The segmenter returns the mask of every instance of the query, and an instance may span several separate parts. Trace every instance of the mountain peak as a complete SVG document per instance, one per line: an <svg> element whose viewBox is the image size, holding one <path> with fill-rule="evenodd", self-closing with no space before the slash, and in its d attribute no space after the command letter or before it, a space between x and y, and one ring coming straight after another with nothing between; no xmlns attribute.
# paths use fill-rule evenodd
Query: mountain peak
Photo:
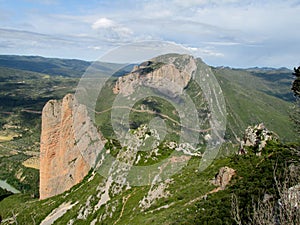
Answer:
<svg viewBox="0 0 300 225"><path fill-rule="evenodd" d="M132 94L137 88L142 86L147 87L153 88L157 90L162 93L168 93L174 96L182 93L184 88L187 86L195 71L197 67L195 59L191 55L168 54L167 55L159 56L150 60L151 61L146 61L137 66L128 74L122 77L119 77L113 89L115 94L121 93L125 96Z"/></svg>

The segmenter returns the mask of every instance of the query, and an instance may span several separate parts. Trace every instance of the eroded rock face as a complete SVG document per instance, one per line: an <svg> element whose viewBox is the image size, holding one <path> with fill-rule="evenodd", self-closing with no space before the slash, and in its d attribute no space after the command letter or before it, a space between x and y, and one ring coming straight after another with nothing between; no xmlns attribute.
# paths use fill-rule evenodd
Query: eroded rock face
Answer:
<svg viewBox="0 0 300 225"><path fill-rule="evenodd" d="M240 147L239 154L242 154L247 153L245 147L245 146L257 148L257 152L256 153L257 155L261 155L262 150L266 145L268 141L277 141L278 137L274 132L270 131L265 127L263 123L254 126L250 126L245 130L244 137L240 144L241 145Z"/></svg>
<svg viewBox="0 0 300 225"><path fill-rule="evenodd" d="M192 56L186 55L179 55L171 56L167 57L158 57L146 62L145 62L138 66L134 67L131 73L122 77L118 78L115 86L112 91L116 94L122 93L125 97L133 94L138 87L149 87L159 91L165 94L171 95L173 97L182 94L183 90L187 86L195 71L197 67L195 60Z"/></svg>
<svg viewBox="0 0 300 225"><path fill-rule="evenodd" d="M225 167L220 168L219 172L215 177L212 182L215 185L220 187L220 190L224 190L225 188L229 183L232 178L235 174L235 170L229 167L225 166Z"/></svg>
<svg viewBox="0 0 300 225"><path fill-rule="evenodd" d="M85 106L79 104L73 95L69 94L64 97L62 101L51 100L44 106L42 114L42 127L40 153L40 198L43 199L62 193L81 181L87 174L91 167L95 165L95 161L97 154L101 151L103 147L101 142L101 138L89 117Z"/></svg>

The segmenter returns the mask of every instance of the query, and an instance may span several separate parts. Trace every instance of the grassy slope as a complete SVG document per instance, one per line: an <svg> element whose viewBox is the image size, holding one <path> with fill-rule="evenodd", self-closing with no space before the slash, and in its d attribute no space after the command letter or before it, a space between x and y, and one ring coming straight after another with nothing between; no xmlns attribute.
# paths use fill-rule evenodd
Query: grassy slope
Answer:
<svg viewBox="0 0 300 225"><path fill-rule="evenodd" d="M289 111L292 105L292 103L283 100L275 96L265 93L269 89L271 84L263 79L241 70L231 70L224 68L226 69L215 69L214 71L222 89L225 97L228 114L228 123L227 138L234 138L234 136L241 137L244 130L247 126L263 122L268 128L278 134L283 141L293 141L297 138L294 133L293 129L293 125L289 117ZM287 90L287 86L282 84L281 86L284 86L283 90Z"/></svg>
<svg viewBox="0 0 300 225"><path fill-rule="evenodd" d="M199 160L195 157L191 159L187 167L172 177L174 181L168 188L171 194L169 198L162 198L145 211L141 212L138 206L138 203L148 191L149 187L134 187L112 198L107 206L110 207L111 202L118 202L119 204L112 215L104 220L103 224L142 224L234 224L231 218L230 212L231 202L231 194L235 192L242 204L243 216L247 219L247 214L246 207L251 207L252 201L263 197L264 193L272 194L276 194L274 187L273 172L274 167L276 164L278 180L282 174L283 169L293 163L299 162L299 157L293 156L290 150L290 146L271 144L267 148L265 153L260 157L251 154L246 156L235 156L216 160L212 165L203 172L197 172ZM63 216L56 221L55 224L66 224L69 220L73 219L75 224L88 224L94 219L100 217L106 206L102 206L99 210L90 213L85 220L77 218L78 213L83 206L87 207L88 198L92 209L98 201L96 188L102 179L98 174L90 181L86 178L84 182L74 187L69 191L63 194L41 201L29 199L27 195L13 195L6 198L0 203L0 211L3 218L8 218L12 216L12 212L18 214L17 219L19 224L26 224L31 223L32 217L38 223L55 208L65 202L76 202L80 202L70 210ZM210 194L207 193L215 188L210 182L221 166L228 166L236 169L236 175L230 185L225 190ZM170 205L167 209L155 210L160 207ZM201 197L207 194L206 201ZM126 203L123 199L127 199Z"/></svg>
<svg viewBox="0 0 300 225"><path fill-rule="evenodd" d="M204 194L214 187L208 182L215 175L218 170L218 166L214 166L202 174L195 173L199 162L195 157L185 169L174 177L175 183L168 188L173 195L172 197L166 199L162 199L152 206L148 211L152 210L166 204L175 203L170 209L151 213L146 212L142 213L137 209L138 202L147 192L150 187L136 187L130 190L124 192L120 195L113 198L112 201L122 201L122 198L131 195L127 202L123 215L118 224L141 224L142 222L146 224L165 224L174 221L173 218L185 208L184 204ZM70 212L58 220L56 224L64 224L72 218L76 218L80 207L85 204L89 196L96 196L97 191L95 189L102 179L99 175L96 175L92 181L88 182L86 181L76 187L72 188L71 194L67 196L64 194L43 201L29 200L26 195L14 195L7 198L0 202L0 210L3 218L11 217L12 213L11 209L13 208L15 213L19 213L18 220L19 224L26 224L31 221L31 216L35 218L36 222L40 222L46 215L63 202L74 202L79 201L80 203L73 208ZM92 214L85 221L79 220L74 224L86 224L94 218L99 217L103 210L103 206L97 213ZM108 218L105 222L105 224L112 224L112 222L117 220L120 215L120 209L118 209L119 213L115 213L113 218ZM92 201L91 205L94 205L98 202L96 201ZM193 183L189 182L194 179ZM222 165L222 162L217 163ZM166 212L171 215L168 216Z"/></svg>

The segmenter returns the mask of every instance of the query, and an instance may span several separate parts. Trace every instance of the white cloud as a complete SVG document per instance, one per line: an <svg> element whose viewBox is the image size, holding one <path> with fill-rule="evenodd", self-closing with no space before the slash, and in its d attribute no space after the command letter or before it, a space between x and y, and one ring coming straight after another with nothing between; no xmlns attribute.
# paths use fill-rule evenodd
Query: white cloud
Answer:
<svg viewBox="0 0 300 225"><path fill-rule="evenodd" d="M101 18L99 19L95 22L92 25L92 27L94 30L103 29L101 28L106 29L116 27L117 27L117 24L113 21L109 19L105 18Z"/></svg>
<svg viewBox="0 0 300 225"><path fill-rule="evenodd" d="M104 17L99 19L92 24L92 29L99 31L98 33L108 41L114 41L118 40L118 41L122 40L125 41L133 35L133 31L125 26L118 23L114 21Z"/></svg>

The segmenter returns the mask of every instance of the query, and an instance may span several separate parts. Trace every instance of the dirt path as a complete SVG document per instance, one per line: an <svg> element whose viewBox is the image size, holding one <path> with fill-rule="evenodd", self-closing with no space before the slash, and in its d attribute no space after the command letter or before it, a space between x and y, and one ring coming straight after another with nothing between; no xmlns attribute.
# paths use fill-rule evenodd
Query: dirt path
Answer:
<svg viewBox="0 0 300 225"><path fill-rule="evenodd" d="M125 207L126 204L128 200L131 196L131 194L135 193L134 192L130 194L126 197L123 197L123 204L121 212L118 219L115 221L113 225L117 224L120 220L123 215Z"/></svg>
<svg viewBox="0 0 300 225"><path fill-rule="evenodd" d="M70 209L78 203L78 201L73 204L71 204L71 202L66 203L62 203L59 207L53 210L40 224L41 225L50 225L54 223L57 219L61 217Z"/></svg>
<svg viewBox="0 0 300 225"><path fill-rule="evenodd" d="M24 112L36 114L42 114L42 112L40 111L33 110L27 109L23 109L20 111Z"/></svg>
<svg viewBox="0 0 300 225"><path fill-rule="evenodd" d="M149 110L136 109L126 106L114 106L110 108L102 111L96 111L94 110L92 111L98 115L112 110L113 109L126 109L130 110L134 112L144 113L148 113L154 115L158 115L162 117L171 121L177 125L192 131L194 131L198 132L203 133L207 132L211 130L211 128L201 130L197 129L191 128L184 126L180 123L167 115L157 112Z"/></svg>

